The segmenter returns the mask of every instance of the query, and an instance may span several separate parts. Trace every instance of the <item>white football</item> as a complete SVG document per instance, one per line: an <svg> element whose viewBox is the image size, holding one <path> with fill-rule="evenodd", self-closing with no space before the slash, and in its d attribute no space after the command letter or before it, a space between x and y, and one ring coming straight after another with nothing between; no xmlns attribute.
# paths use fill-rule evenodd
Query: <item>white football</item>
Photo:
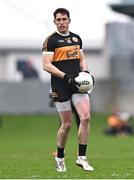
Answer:
<svg viewBox="0 0 134 180"><path fill-rule="evenodd" d="M79 86L76 87L79 89L79 92L84 92L82 93L90 91L91 92L93 88L93 79L91 75L89 73L85 72L80 72L79 74L75 79L75 81L79 83Z"/></svg>

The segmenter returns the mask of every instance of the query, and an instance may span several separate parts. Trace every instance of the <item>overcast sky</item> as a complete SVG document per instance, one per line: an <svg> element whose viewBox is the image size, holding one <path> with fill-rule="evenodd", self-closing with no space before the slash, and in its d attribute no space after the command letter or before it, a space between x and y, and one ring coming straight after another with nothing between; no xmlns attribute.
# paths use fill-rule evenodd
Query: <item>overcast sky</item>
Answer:
<svg viewBox="0 0 134 180"><path fill-rule="evenodd" d="M111 2L118 2L121 0L0 0L0 39L31 39L40 40L44 38L50 34L56 29L53 23L53 12L56 8L63 7L69 10L71 15L71 19L70 30L74 32L79 34L82 38L87 39L97 40L101 40L104 38L105 30L105 26L106 22L113 21L126 21L128 17L113 12L108 5Z"/></svg>

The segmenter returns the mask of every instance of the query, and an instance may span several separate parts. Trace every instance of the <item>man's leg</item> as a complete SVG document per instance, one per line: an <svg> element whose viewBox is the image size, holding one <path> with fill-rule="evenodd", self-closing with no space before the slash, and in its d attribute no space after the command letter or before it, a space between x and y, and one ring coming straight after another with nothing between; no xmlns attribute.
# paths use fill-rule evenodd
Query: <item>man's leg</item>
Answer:
<svg viewBox="0 0 134 180"><path fill-rule="evenodd" d="M86 152L87 148L88 138L90 129L90 125L89 121L90 117L90 103L89 96L86 94L75 94L72 96L72 100L75 107L79 115L80 119L80 124L78 132L79 145L78 156L78 160L76 161L77 165L82 166L84 170L92 171L94 170L92 166L88 163L86 156Z"/></svg>
<svg viewBox="0 0 134 180"><path fill-rule="evenodd" d="M67 138L69 133L70 127L71 129L72 118L72 114L70 101L67 101L62 103L56 102L56 107L58 111L61 121L61 125L58 131L57 136L57 156L55 157L57 169L57 171L62 172L66 171L66 168L64 158L64 151L67 140Z"/></svg>
<svg viewBox="0 0 134 180"><path fill-rule="evenodd" d="M74 116L75 119L74 120L76 121L76 124L78 129L80 124L80 119L79 116L74 106L71 102L72 112L73 112ZM54 156L54 157L57 156L57 151L52 152L52 156ZM61 122L60 122L60 125L61 125ZM61 121L61 120L60 120Z"/></svg>

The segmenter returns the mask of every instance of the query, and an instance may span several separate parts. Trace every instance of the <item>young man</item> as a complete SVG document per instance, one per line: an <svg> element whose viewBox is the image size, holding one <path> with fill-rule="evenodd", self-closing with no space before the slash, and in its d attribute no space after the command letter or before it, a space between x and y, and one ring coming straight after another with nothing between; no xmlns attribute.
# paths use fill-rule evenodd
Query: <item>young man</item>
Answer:
<svg viewBox="0 0 134 180"><path fill-rule="evenodd" d="M79 115L80 119L80 125L78 131L78 141L79 139L78 156L76 162L77 165L82 167L85 170L89 171L93 171L94 169L89 163L86 157L86 153L89 131L90 107L89 97L87 93L80 93L78 89L79 84L75 80L75 78L81 70L89 73L87 67L86 60L82 48L82 40L78 35L73 33L69 31L70 15L68 9L60 8L54 11L54 22L57 28L57 31L50 35L45 41L43 45L42 51L43 57L43 69L51 74L52 96L55 102L57 110L59 114L61 121L61 125L58 131L57 136L57 156L55 157L57 170L59 172L65 172L66 168L64 156L64 151L72 121L71 99Z"/></svg>

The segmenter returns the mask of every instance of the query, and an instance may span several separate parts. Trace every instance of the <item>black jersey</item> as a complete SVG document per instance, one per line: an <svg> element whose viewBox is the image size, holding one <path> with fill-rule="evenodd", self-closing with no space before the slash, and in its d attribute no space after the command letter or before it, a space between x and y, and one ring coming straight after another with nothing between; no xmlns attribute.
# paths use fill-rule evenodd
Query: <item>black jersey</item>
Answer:
<svg viewBox="0 0 134 180"><path fill-rule="evenodd" d="M45 41L43 45L42 52L46 52L50 53L50 52L54 53L54 57L52 63L55 66L60 70L65 73L72 74L78 74L80 71L80 49L82 49L82 41L80 37L78 35L71 32L70 32L68 36L63 36L56 32L53 33L53 34L48 37ZM73 89L62 79L53 75L51 75L52 95L53 99L57 101L63 102L69 99L70 98L72 93L76 92L76 89Z"/></svg>
<svg viewBox="0 0 134 180"><path fill-rule="evenodd" d="M54 52L54 56L52 64L62 71L66 73L78 73L80 70L80 49L82 49L82 43L81 39L78 35L71 32L70 32L68 36L63 36L55 32L46 39L43 45L43 50L42 48L43 53L45 51L50 52Z"/></svg>

